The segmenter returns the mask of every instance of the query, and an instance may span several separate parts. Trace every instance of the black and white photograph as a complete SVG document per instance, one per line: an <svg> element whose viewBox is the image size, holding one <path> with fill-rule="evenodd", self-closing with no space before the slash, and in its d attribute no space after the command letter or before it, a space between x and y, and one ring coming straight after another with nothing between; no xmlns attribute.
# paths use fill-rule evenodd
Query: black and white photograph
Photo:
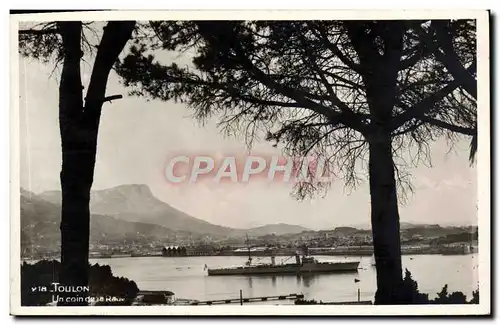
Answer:
<svg viewBox="0 0 500 325"><path fill-rule="evenodd" d="M112 11L11 14L11 148L11 210L10 223L11 315L486 315L491 314L490 243L490 18L487 10L348 10L342 11Z"/></svg>

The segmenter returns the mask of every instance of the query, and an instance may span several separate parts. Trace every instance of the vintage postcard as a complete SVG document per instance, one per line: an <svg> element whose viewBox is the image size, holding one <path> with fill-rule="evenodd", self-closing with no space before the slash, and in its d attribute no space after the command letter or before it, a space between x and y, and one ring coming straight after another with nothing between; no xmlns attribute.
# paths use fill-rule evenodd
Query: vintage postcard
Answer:
<svg viewBox="0 0 500 325"><path fill-rule="evenodd" d="M160 10L11 14L11 315L490 315L490 157L489 12L485 10L287 11L164 11Z"/></svg>

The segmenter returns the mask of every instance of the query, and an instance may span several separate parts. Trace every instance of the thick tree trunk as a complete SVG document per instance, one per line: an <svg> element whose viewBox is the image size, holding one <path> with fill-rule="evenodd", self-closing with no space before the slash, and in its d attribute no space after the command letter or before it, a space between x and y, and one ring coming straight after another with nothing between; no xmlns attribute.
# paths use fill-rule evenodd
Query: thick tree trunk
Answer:
<svg viewBox="0 0 500 325"><path fill-rule="evenodd" d="M61 227L61 262L60 283L65 286L69 286L75 288L88 286L88 265L90 214L89 208L90 196L90 189L92 185L95 160L95 149L89 148L87 149L68 146L63 151L63 160L61 174L62 202ZM85 290L77 295L70 293L64 298L69 300L61 302L61 305L88 305L85 301L86 294Z"/></svg>
<svg viewBox="0 0 500 325"><path fill-rule="evenodd" d="M402 302L400 292L402 281L402 268L401 261L399 217L394 166L392 155L391 132L391 121L393 117L393 109L397 102L397 81L401 63L405 25L403 21L379 21L375 23L369 21L364 24L353 23L346 25L349 37L358 54L360 62L360 72L366 87L366 94L370 112L370 121L369 130L365 135L369 143L369 168L371 203L371 219L374 250L377 274L377 292L375 298L375 304L397 304Z"/></svg>
<svg viewBox="0 0 500 325"><path fill-rule="evenodd" d="M105 94L108 77L112 67L131 35L136 22L125 22L115 21L107 24L97 54L86 99L83 106L81 77L80 72L82 22L58 22L58 28L63 40L64 60L59 92L59 116L62 150L62 165L60 178L61 182L62 198L61 223L61 267L59 279L60 284L66 287L65 291L80 291L76 293L72 292L59 293L63 300L57 303L62 306L69 305L73 306L88 305L86 299L88 286L89 266L90 196L95 165L99 124L102 106L105 100Z"/></svg>
<svg viewBox="0 0 500 325"><path fill-rule="evenodd" d="M82 26L81 22L60 22L58 26L63 40L64 60L59 89L59 117L62 153L62 164L60 177L62 194L61 227L61 268L59 276L59 283L68 288L86 287L88 283L88 239L89 217L89 191L92 181L88 179L88 165L93 166L88 158L91 153L85 150L79 123L83 109L82 89L80 69L81 51L81 34ZM57 305L85 305L85 292L77 295L67 292L63 292L59 294L63 299Z"/></svg>
<svg viewBox="0 0 500 325"><path fill-rule="evenodd" d="M386 141L371 141L369 147L369 168L370 184L371 206L371 218L373 241L377 275L377 290L375 298L375 304L396 304L400 303L400 286L402 282L402 272L400 242L400 229L394 166L393 164L391 142L388 138Z"/></svg>

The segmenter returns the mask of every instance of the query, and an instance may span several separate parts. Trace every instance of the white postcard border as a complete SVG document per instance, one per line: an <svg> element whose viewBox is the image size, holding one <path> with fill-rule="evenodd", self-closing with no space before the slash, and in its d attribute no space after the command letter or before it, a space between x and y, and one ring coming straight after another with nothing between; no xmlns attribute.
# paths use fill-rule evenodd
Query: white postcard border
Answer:
<svg viewBox="0 0 500 325"><path fill-rule="evenodd" d="M15 315L191 315L294 315L298 316L327 315L482 315L491 313L491 243L490 232L491 228L490 147L490 88L489 75L490 67L489 52L489 13L485 10L430 10L413 9L411 10L176 10L154 11L107 11L27 14L11 15L10 64L11 99L10 122L10 195L10 314ZM478 152L477 156L478 186L479 272L480 303L476 305L449 305L359 306L354 305L260 306L149 306L119 307L104 306L96 307L26 307L20 305L20 215L19 156L19 76L18 45L17 36L19 23L25 21L81 20L85 21L115 20L246 20L250 19L287 20L300 20L315 19L334 20L389 19L477 19L477 48L478 62L477 66L478 90Z"/></svg>

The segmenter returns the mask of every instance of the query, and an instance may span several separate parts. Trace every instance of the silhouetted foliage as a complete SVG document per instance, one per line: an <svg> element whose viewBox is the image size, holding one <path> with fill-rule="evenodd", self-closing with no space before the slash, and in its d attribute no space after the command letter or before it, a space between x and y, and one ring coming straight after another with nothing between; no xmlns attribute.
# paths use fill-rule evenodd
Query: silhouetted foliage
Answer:
<svg viewBox="0 0 500 325"><path fill-rule="evenodd" d="M317 302L317 301L313 299L313 300L312 300L299 299L295 300L295 305L313 305L322 304L322 301Z"/></svg>
<svg viewBox="0 0 500 325"><path fill-rule="evenodd" d="M437 297L433 299L429 299L427 294L420 293L419 291L417 282L413 279L410 272L406 268L403 284L403 291L405 294L406 304L479 304L479 290L474 291L472 299L468 302L466 295L461 292L456 292L448 293L448 284L445 284L441 291L437 295Z"/></svg>
<svg viewBox="0 0 500 325"><path fill-rule="evenodd" d="M473 292L473 297L470 302L472 304L479 304L479 289L478 289L474 291Z"/></svg>
<svg viewBox="0 0 500 325"><path fill-rule="evenodd" d="M402 283L401 298L401 302L404 304L420 304L429 303L428 296L427 294L420 293L419 291L417 282L412 279L411 274L406 268L405 270L405 275Z"/></svg>
<svg viewBox="0 0 500 325"><path fill-rule="evenodd" d="M21 306L41 306L51 302L55 293L50 292L53 287L52 283L59 283L59 276L61 264L57 261L41 260L35 264L31 264L24 262L21 266ZM108 265L102 265L97 264L89 266L89 281L90 297L108 297L125 298L119 304L123 305L130 305L133 299L136 297L139 290L135 282L123 277L117 277L113 276L111 269ZM105 305L118 304L104 301L98 304ZM40 287L45 287L48 291L40 291ZM35 292L32 288L36 288Z"/></svg>
<svg viewBox="0 0 500 325"><path fill-rule="evenodd" d="M472 299L468 302L466 295L461 292L454 292L450 294L448 291L448 284L444 285L443 289L438 293L436 298L432 299L428 299L428 294L420 293L419 291L417 282L413 279L410 272L406 268L405 275L400 293L401 295L399 302L401 304L407 305L416 304L479 304L479 290L474 291ZM295 305L314 305L329 304L322 301L299 299L295 301Z"/></svg>

